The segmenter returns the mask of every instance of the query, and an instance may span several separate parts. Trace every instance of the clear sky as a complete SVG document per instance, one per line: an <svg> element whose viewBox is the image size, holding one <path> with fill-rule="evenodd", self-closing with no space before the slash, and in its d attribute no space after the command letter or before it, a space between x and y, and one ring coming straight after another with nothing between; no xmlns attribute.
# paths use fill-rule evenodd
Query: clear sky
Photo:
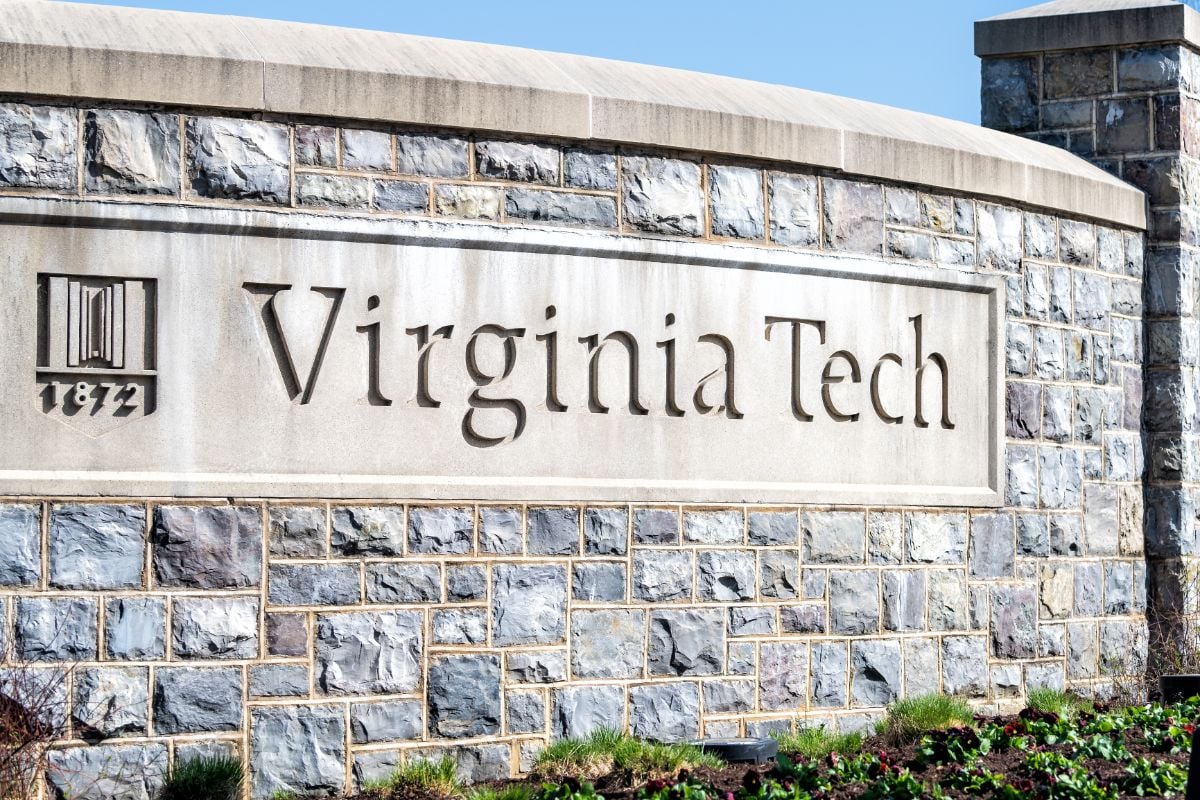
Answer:
<svg viewBox="0 0 1200 800"><path fill-rule="evenodd" d="M95 0L108 4L244 15L399 32L536 48L683 68L790 85L908 108L978 123L979 62L973 55L973 21L1037 3L1041 0L683 0Z"/></svg>

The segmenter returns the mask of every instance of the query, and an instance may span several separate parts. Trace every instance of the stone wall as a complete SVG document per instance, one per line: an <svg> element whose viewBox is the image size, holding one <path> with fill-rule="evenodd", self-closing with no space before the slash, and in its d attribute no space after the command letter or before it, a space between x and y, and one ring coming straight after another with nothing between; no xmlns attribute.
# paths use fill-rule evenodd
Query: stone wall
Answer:
<svg viewBox="0 0 1200 800"><path fill-rule="evenodd" d="M788 166L569 141L520 141L484 134L345 125L308 119L222 117L186 109L90 107L11 97L0 106L0 199L29 195L94 202L259 208L291 213L444 218L507 226L566 225L651 236L863 255L879 261L1003 275L1007 282L1007 496L1000 509L512 504L243 499L199 502L168 498L9 498L0 509L0 582L12 659L71 673L64 694L71 735L52 755L51 787L62 796L119 765L119 796L143 798L168 762L222 747L251 763L255 799L283 789L324 794L383 774L406 757L449 752L469 779L520 773L548 740L618 723L654 739L754 733L818 724L860 730L900 696L946 691L991 709L1017 703L1031 687L1048 685L1104 695L1116 677L1139 672L1145 654L1141 407L1143 245L1140 233L965 196Z"/></svg>

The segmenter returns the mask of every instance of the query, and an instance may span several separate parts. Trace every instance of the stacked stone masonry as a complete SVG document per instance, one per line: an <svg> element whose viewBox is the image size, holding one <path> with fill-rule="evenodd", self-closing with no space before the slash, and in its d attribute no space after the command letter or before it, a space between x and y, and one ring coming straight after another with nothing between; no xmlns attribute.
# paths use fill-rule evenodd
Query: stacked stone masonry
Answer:
<svg viewBox="0 0 1200 800"><path fill-rule="evenodd" d="M60 676L71 736L52 755L51 786L60 797L99 785L111 796L147 798L169 763L217 750L236 752L251 764L255 799L283 790L327 795L384 774L404 759L448 752L469 780L524 772L546 742L615 723L655 739L757 733L808 725L863 729L897 697L947 691L989 708L1018 702L1029 688L1046 685L1105 695L1120 676L1138 673L1146 655L1141 432L1144 351L1143 328L1143 240L1139 233L1025 208L804 169L569 142L515 141L483 134L340 126L310 120L230 118L158 109L76 108L15 99L0 104L0 193L103 202L220 205L316 213L441 217L487 224L581 226L629 235L740 242L1003 275L1007 283L1007 497L1000 509L514 505L242 500L203 502L162 499L9 498L0 508L0 594L9 659Z"/></svg>

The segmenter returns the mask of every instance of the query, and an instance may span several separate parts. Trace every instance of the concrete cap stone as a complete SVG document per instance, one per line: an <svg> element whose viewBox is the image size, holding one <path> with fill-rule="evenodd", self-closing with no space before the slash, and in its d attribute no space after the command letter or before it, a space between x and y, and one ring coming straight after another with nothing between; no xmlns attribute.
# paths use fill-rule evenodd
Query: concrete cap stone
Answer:
<svg viewBox="0 0 1200 800"><path fill-rule="evenodd" d="M1058 148L952 120L799 89L672 69L524 49L361 30L223 16L28 0L7 0L0 21L0 93L331 117L676 149L797 164L1039 206L1135 228L1146 226L1143 193Z"/></svg>
<svg viewBox="0 0 1200 800"><path fill-rule="evenodd" d="M1164 42L1183 42L1200 46L1200 12L1175 0L1054 0L1042 4L985 19L975 23L975 54L981 57L1064 49L1106 47Z"/></svg>

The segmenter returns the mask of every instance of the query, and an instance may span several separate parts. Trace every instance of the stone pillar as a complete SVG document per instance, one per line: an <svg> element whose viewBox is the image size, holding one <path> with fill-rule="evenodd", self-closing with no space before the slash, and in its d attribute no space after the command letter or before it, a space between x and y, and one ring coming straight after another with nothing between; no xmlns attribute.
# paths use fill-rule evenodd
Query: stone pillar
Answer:
<svg viewBox="0 0 1200 800"><path fill-rule="evenodd" d="M1126 405L1143 404L1145 539L1152 651L1161 669L1178 668L1180 655L1195 650L1200 556L1197 540L1200 479L1200 416L1197 403L1198 373L1197 279L1200 273L1200 102L1200 13L1182 4L1148 0L1114 9L1113 3L1094 0L1094 11L1076 0L1061 0L976 23L976 54L982 58L982 124L1059 146L1081 156L1142 189L1148 196L1150 225L1145 243L1144 330L1131 332L1143 370L1144 394L1127 393Z"/></svg>

